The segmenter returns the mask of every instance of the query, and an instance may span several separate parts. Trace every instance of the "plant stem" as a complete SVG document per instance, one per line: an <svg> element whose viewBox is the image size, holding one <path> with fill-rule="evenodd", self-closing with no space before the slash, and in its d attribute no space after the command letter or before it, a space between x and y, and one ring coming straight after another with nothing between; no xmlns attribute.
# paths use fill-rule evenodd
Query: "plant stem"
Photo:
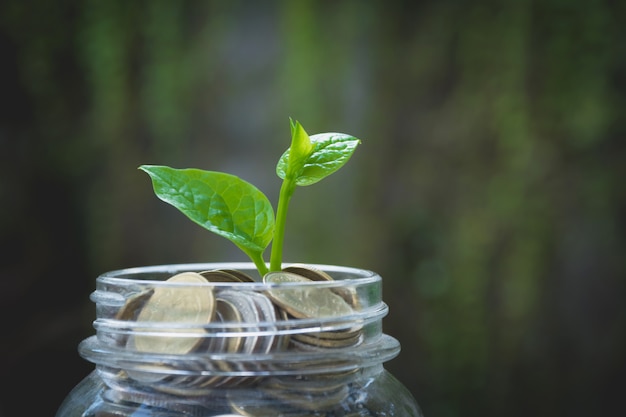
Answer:
<svg viewBox="0 0 626 417"><path fill-rule="evenodd" d="M269 270L267 266L262 258L262 254L257 257L251 258L252 259L260 274L262 278Z"/></svg>
<svg viewBox="0 0 626 417"><path fill-rule="evenodd" d="M237 245L254 263L262 278L269 270L266 264L263 259L263 253L261 252L252 251L242 246Z"/></svg>
<svg viewBox="0 0 626 417"><path fill-rule="evenodd" d="M282 268L282 254L285 230L286 219L289 202L295 190L296 185L294 180L289 178L285 178L281 186L277 209L275 226L270 258L270 271L280 271Z"/></svg>

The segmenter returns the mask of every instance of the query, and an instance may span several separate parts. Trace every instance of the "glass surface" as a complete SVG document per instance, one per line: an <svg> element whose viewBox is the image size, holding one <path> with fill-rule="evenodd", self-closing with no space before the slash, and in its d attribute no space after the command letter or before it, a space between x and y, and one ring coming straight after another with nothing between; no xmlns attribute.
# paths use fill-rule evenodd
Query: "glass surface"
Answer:
<svg viewBox="0 0 626 417"><path fill-rule="evenodd" d="M136 268L110 272L98 277L92 299L96 305L95 334L79 344L79 353L97 368L69 394L57 413L57 417L154 416L259 416L390 416L405 417L422 415L413 397L381 364L399 354L399 342L382 332L382 319L389 309L382 300L381 277L371 271L327 265L310 265L333 279L302 282L263 282L251 263L226 263L222 264L186 264ZM190 279L166 280L182 272L202 272L215 270L240 271L250 276L252 282L210 282Z"/></svg>

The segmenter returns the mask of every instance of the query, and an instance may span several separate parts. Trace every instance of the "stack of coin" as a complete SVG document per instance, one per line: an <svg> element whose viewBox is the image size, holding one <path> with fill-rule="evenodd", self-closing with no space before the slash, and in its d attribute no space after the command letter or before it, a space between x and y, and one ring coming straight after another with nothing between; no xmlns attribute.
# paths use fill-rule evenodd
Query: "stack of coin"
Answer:
<svg viewBox="0 0 626 417"><path fill-rule="evenodd" d="M281 288L277 285L268 291L268 295L280 309L284 312L283 316L288 320L309 319L337 317L350 317L358 306L356 294L349 293L345 288L341 288L344 292L339 293L336 288L320 288L310 285L303 285L297 287L289 286ZM292 335L290 344L295 348L302 350L311 350L333 348L343 348L358 345L362 340L362 328L352 326L338 329L332 327L343 327L339 322L329 325L332 329L313 332L296 333ZM282 271L268 273L264 278L264 283L275 284L296 283L309 284L313 281L332 281L331 277L321 271L298 266L286 268Z"/></svg>
<svg viewBox="0 0 626 417"><path fill-rule="evenodd" d="M286 406L306 409L306 404L313 404L318 408L347 394L344 373L335 373L316 378L277 377L261 380L245 375L253 375L266 366L258 361L240 361L227 358L271 354L287 350L315 352L355 346L362 342L362 328L354 325L350 317L361 308L355 292L332 284L333 279L324 272L301 265L293 265L281 271L268 273L262 278L268 289L262 292L243 286L237 289L237 283L254 283L253 279L240 271L230 270L218 270L180 273L167 280L168 285L143 290L129 297L117 314L119 320L134 322L130 337L119 341L125 348L141 352L167 355L169 360L126 371L128 377L142 383L148 383L157 390L176 395L202 395L212 388L256 382L261 389ZM312 285L312 281L329 281L329 286ZM298 321L323 324L298 327ZM286 366L307 368L310 364L299 363Z"/></svg>
<svg viewBox="0 0 626 417"><path fill-rule="evenodd" d="M345 318L351 316L359 306L356 295L343 287L322 287L311 285L311 281L334 281L329 275L321 271L302 265L293 265L279 272L273 272L264 276L264 283L271 284L268 295L280 309L285 320L301 320L324 319L329 330L306 331L292 334L289 345L291 349L312 352L355 346L362 341L362 329L351 324L345 328ZM294 410L304 410L308 412L326 410L341 402L348 394L347 379L353 376L354 370L338 372L313 373L309 375L287 376L283 375L265 379L260 387L273 401L274 407L280 408L285 415L301 415ZM305 363L300 364L303 370L316 364ZM341 318L335 323L329 318Z"/></svg>

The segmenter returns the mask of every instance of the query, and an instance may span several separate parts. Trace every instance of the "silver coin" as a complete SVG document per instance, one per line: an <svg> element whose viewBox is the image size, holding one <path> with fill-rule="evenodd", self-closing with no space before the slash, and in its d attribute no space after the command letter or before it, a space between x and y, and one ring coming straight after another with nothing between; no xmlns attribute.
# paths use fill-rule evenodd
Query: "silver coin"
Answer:
<svg viewBox="0 0 626 417"><path fill-rule="evenodd" d="M258 323L260 320L260 314L254 301L247 295L239 291L228 289L219 291L218 296L219 298L228 302L235 306L241 317L241 323L245 325ZM243 352L250 353L254 351L258 341L258 336L252 334L244 337L243 345L240 351Z"/></svg>
<svg viewBox="0 0 626 417"><path fill-rule="evenodd" d="M256 306L259 316L259 323L263 323L263 329L257 329L264 332L268 332L266 335L260 336L256 347L254 351L256 353L269 353L274 345L274 334L276 331L276 327L274 324L276 321L276 309L274 303L269 298L264 295L250 291L241 292L250 298Z"/></svg>
<svg viewBox="0 0 626 417"><path fill-rule="evenodd" d="M221 322L230 324L243 322L243 318L239 310L235 304L220 295L216 296L216 310ZM240 351L243 345L243 340L241 336L222 336L214 338L216 341L221 342L221 347L211 350L211 352L220 352L225 351L231 353ZM241 327L235 327L233 328L229 327L229 331L237 333L241 331Z"/></svg>

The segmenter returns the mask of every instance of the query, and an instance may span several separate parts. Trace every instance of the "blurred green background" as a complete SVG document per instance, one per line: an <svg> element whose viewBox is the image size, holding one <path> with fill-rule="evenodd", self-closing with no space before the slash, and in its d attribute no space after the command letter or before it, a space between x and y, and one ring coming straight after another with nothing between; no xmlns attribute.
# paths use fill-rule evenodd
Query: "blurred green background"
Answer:
<svg viewBox="0 0 626 417"><path fill-rule="evenodd" d="M70 389L93 368L75 352L78 342L93 333L94 308L88 298L99 272L148 264L247 260L232 244L201 229L154 196L147 176L136 169L140 164L162 164L230 172L252 182L276 202L280 182L274 173L275 162L289 143L289 116L300 121L310 134L333 131L353 134L364 141L348 165L323 183L296 191L288 220L285 260L349 265L375 270L384 277L384 297L390 308L384 330L402 342L402 354L386 365L413 393L428 417L514 416L591 416L622 409L621 396L626 390L625 218L626 2L544 0L494 1L30 1L6 0L0 3L0 237L2 244L0 271L0 368L4 387L0 392L0 416L51 415Z"/></svg>

